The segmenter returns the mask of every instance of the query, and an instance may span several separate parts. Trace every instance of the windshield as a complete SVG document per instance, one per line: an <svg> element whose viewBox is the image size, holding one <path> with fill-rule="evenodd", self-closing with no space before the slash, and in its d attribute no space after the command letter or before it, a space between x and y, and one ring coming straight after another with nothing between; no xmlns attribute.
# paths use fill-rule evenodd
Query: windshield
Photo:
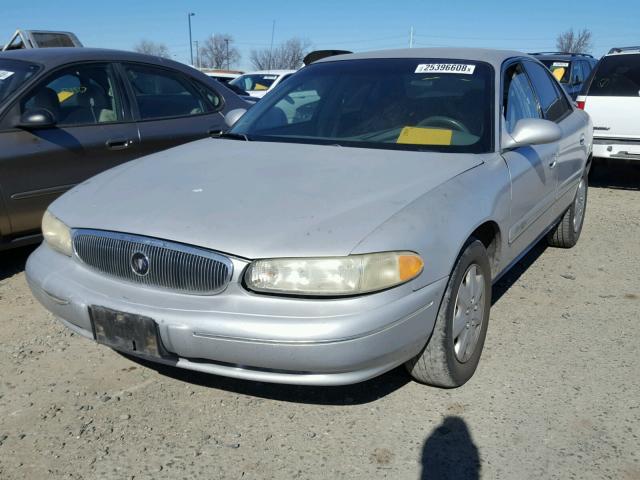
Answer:
<svg viewBox="0 0 640 480"><path fill-rule="evenodd" d="M571 62L566 61L548 60L542 60L542 62L552 73L556 79L561 83L569 83L570 74Z"/></svg>
<svg viewBox="0 0 640 480"><path fill-rule="evenodd" d="M605 57L599 63L588 91L588 95L593 96L609 96L636 97L640 96L640 54L623 54L621 55L613 55Z"/></svg>
<svg viewBox="0 0 640 480"><path fill-rule="evenodd" d="M492 150L493 68L486 63L464 60L422 59L368 59L323 62L307 66L283 83L244 115L232 129L232 133L244 135L251 140L330 144L359 147L482 153Z"/></svg>
<svg viewBox="0 0 640 480"><path fill-rule="evenodd" d="M2 103L11 93L24 84L24 82L34 75L40 68L36 65L14 60L0 59L0 103Z"/></svg>
<svg viewBox="0 0 640 480"><path fill-rule="evenodd" d="M279 76L276 74L245 74L229 82L245 91L267 91Z"/></svg>

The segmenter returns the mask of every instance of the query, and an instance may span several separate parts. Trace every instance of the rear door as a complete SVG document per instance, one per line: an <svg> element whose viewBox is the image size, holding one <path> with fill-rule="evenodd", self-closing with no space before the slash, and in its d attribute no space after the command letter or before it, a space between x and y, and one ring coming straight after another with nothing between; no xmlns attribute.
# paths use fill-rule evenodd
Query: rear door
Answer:
<svg viewBox="0 0 640 480"><path fill-rule="evenodd" d="M220 131L226 128L222 111L224 101L222 96L210 86L206 86L179 71L143 64L126 63L121 66L127 80L140 135L142 153L149 154L198 139L208 137L214 132Z"/></svg>
<svg viewBox="0 0 640 480"><path fill-rule="evenodd" d="M139 156L139 145L137 128L125 106L121 84L111 63L85 63L66 67L51 74L17 100L0 122L0 177L1 187L13 237L38 231L43 212L55 198L75 185L104 170ZM22 129L14 126L24 112L38 109L47 109L56 120L56 124L50 128Z"/></svg>
<svg viewBox="0 0 640 480"><path fill-rule="evenodd" d="M593 119L595 138L619 139L640 139L640 53L605 56L597 66L588 90L584 108Z"/></svg>

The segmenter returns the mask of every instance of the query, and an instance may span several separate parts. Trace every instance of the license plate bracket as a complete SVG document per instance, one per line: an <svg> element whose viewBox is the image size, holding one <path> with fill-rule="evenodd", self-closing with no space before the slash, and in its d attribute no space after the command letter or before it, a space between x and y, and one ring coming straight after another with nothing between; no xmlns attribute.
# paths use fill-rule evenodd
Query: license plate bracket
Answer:
<svg viewBox="0 0 640 480"><path fill-rule="evenodd" d="M130 313L122 312L99 306L91 306L89 310L94 337L97 342L117 350L137 355L159 358L168 356L162 345L157 324L152 318Z"/></svg>

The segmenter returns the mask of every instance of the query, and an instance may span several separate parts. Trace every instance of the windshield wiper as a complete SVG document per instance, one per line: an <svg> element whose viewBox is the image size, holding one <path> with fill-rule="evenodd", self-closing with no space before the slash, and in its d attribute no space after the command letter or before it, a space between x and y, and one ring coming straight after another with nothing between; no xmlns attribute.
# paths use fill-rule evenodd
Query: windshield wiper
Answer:
<svg viewBox="0 0 640 480"><path fill-rule="evenodd" d="M249 141L249 137L247 135L243 134L227 132L222 132L215 136L221 138L226 138L230 139L239 140Z"/></svg>

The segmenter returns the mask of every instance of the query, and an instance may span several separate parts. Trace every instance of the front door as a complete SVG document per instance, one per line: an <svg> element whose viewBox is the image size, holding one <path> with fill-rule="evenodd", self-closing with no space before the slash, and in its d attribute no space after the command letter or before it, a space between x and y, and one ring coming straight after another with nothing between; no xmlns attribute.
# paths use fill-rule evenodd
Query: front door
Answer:
<svg viewBox="0 0 640 480"><path fill-rule="evenodd" d="M557 145L557 161L555 168L557 179L556 197L559 201L554 210L554 215L558 217L572 200L579 181L583 173L585 161L587 157L587 140L585 136L585 119L583 113L574 109L562 91L560 86L552 77L546 68L534 61L526 61L524 65L540 102L543 118L558 124L562 132L562 137ZM579 62L574 62L574 68Z"/></svg>
<svg viewBox="0 0 640 480"><path fill-rule="evenodd" d="M16 102L0 124L0 186L9 217L11 237L37 232L44 211L55 198L75 185L102 171L134 158L140 155L137 128L125 108L113 66L107 63L91 63L67 67L52 74ZM48 110L56 121L53 127L28 129L15 127L21 115L28 110Z"/></svg>
<svg viewBox="0 0 640 480"><path fill-rule="evenodd" d="M512 182L512 197L508 237L514 251L521 251L539 236L550 213L550 207L554 204L557 179L555 167L557 159L558 143L521 147L502 153L508 167ZM542 113L538 99L529 79L522 65L518 63L509 67L505 73L503 99L504 134L512 133L518 121L527 118L542 118Z"/></svg>

